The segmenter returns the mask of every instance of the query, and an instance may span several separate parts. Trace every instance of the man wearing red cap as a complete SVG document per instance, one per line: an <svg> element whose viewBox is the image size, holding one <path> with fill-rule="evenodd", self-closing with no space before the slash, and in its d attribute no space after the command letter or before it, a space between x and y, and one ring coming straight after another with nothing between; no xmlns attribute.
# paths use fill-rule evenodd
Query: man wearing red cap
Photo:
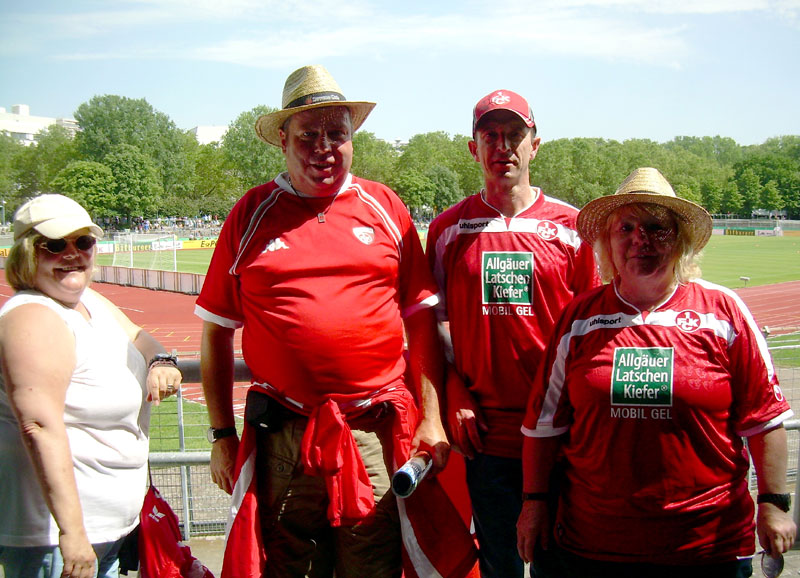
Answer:
<svg viewBox="0 0 800 578"><path fill-rule="evenodd" d="M445 300L439 304L440 320L448 326L453 351L447 379L447 424L455 447L466 456L467 479L479 545L482 578L523 576L523 563L517 554L515 525L524 499L542 499L522 494L521 450L522 436L520 429L530 386L558 314L573 296L598 284L591 247L582 243L576 232L576 208L545 195L530 184L529 165L536 155L540 143L531 109L525 98L509 90L497 90L482 98L473 109L473 141L469 141L470 152L483 169L485 188L442 213L430 226L426 253Z"/></svg>

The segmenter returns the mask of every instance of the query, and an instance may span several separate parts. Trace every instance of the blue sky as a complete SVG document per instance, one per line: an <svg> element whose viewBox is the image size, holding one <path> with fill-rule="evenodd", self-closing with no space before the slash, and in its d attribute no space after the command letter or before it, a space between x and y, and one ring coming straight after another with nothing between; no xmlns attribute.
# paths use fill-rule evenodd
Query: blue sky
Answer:
<svg viewBox="0 0 800 578"><path fill-rule="evenodd" d="M470 134L473 103L490 91L502 88L520 92L531 102L542 139L593 137L620 140L643 137L663 143L677 136L726 136L742 144L758 144L775 135L800 134L800 0L536 0L509 2L463 0L316 2L292 0L33 0L26 2L0 0L0 107L28 103L34 116L72 116L78 106L99 94L144 98L184 130L199 125L225 125L259 104L279 107L285 77L303 64L321 63L331 71L348 98L379 103L363 128L388 141L430 131Z"/></svg>

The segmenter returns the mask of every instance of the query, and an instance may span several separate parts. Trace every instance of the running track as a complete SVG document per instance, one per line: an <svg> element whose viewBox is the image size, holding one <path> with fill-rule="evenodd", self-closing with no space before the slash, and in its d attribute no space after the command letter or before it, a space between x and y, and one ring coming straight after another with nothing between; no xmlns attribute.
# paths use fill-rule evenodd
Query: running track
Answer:
<svg viewBox="0 0 800 578"><path fill-rule="evenodd" d="M200 352L202 321L193 314L196 296L100 283L93 283L92 288L107 297L124 311L132 321L145 329L160 341L169 352L175 350L184 357L194 357ZM753 313L759 327L769 326L771 334L800 331L800 280L778 284L735 289ZM6 284L4 272L0 271L0 306L13 294L13 290ZM237 331L235 337L235 350L241 350L241 332Z"/></svg>
<svg viewBox="0 0 800 578"><path fill-rule="evenodd" d="M201 341L202 321L193 314L196 296L100 283L94 283L91 287L108 298L124 311L134 323L144 328L160 341L168 351L176 351L183 358L199 357ZM769 326L771 335L800 331L800 280L772 285L736 289L753 314L759 327ZM183 389L184 398L203 402L202 391L199 384L187 384ZM0 270L0 306L14 293L6 283L4 272ZM242 411L245 387L239 387L235 393L238 413ZM241 330L235 332L235 350L241 351Z"/></svg>

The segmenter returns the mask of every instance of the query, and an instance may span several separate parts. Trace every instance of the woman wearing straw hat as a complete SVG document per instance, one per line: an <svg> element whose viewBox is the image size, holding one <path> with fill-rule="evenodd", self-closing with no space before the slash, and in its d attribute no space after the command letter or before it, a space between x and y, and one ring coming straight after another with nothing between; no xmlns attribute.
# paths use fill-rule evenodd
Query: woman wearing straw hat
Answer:
<svg viewBox="0 0 800 578"><path fill-rule="evenodd" d="M19 207L14 218L14 242L6 262L6 278L16 292L0 311L0 505L0 563L7 578L40 577L104 578L119 577L118 551L124 538L136 527L147 487L147 466L150 405L176 392L182 378L174 360L152 336L134 324L114 304L88 288L92 276L97 240L104 234L79 204L63 195L44 194Z"/></svg>
<svg viewBox="0 0 800 578"><path fill-rule="evenodd" d="M792 415L778 384L766 344L744 303L731 290L700 280L695 258L711 236L712 220L702 207L677 197L669 183L655 168L635 169L614 194L591 201L581 211L576 225L584 240L593 245L603 279L610 283L576 298L560 318L532 392L524 425L524 491L544 497L549 490L548 476L560 450L567 468L560 489L553 541L544 501L527 500L518 523L518 546L523 559L533 560L535 546L554 548L563 567L559 576L691 576L750 577L755 543L754 508L747 483L748 455L741 438L747 438L758 478L758 537L763 549L777 558L792 545L796 532L785 491L786 433L781 423Z"/></svg>

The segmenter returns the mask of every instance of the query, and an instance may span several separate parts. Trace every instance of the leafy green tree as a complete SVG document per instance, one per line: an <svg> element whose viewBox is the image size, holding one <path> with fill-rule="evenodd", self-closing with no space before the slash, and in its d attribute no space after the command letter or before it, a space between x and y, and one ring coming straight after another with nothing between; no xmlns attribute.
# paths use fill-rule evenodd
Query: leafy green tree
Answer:
<svg viewBox="0 0 800 578"><path fill-rule="evenodd" d="M761 185L758 177L752 168L747 168L736 178L738 189L743 200L742 209L748 219L753 211L760 208L761 192Z"/></svg>
<svg viewBox="0 0 800 578"><path fill-rule="evenodd" d="M114 193L114 204L111 208L119 215L123 215L129 218L133 216L146 216L154 214L158 204L158 198L163 192L156 167L151 159L136 147L128 144L121 144L112 148L105 158L103 163L111 169L116 185Z"/></svg>
<svg viewBox="0 0 800 578"><path fill-rule="evenodd" d="M723 187L720 207L722 212L734 216L739 216L742 212L744 204L744 200L734 181L730 181Z"/></svg>
<svg viewBox="0 0 800 578"><path fill-rule="evenodd" d="M464 194L460 188L458 174L452 169L438 165L434 165L423 174L432 184L434 192L432 205L435 215L455 204L464 198Z"/></svg>
<svg viewBox="0 0 800 578"><path fill-rule="evenodd" d="M386 184L391 178L399 155L391 144L375 137L373 133L365 131L359 131L354 134L352 141L354 151L351 172L360 177Z"/></svg>
<svg viewBox="0 0 800 578"><path fill-rule="evenodd" d="M23 148L16 157L16 180L20 196L26 198L51 191L50 182L70 162L77 159L77 153L73 142L68 131L57 125L52 125L37 135L37 143Z"/></svg>
<svg viewBox="0 0 800 578"><path fill-rule="evenodd" d="M471 138L463 135L455 135L452 140L452 158L448 168L454 170L458 176L459 180L459 187L465 197L479 192L484 187L484 181L482 169L478 162L474 159L469 151L468 144Z"/></svg>
<svg viewBox="0 0 800 578"><path fill-rule="evenodd" d="M239 197L246 191L234 173L221 147L217 142L211 144L199 146L195 156L194 183L193 189L187 196L195 201L197 209L195 213L180 212L175 214L192 214L226 216Z"/></svg>
<svg viewBox="0 0 800 578"><path fill-rule="evenodd" d="M109 209L115 205L116 182L111 169L106 165L92 161L74 161L61 170L52 182L54 191L66 195L81 204L92 216L114 216Z"/></svg>
<svg viewBox="0 0 800 578"><path fill-rule="evenodd" d="M17 168L17 159L23 151L25 147L13 138L0 130L0 200L6 201L6 210L9 211L16 208L16 196L18 189Z"/></svg>
<svg viewBox="0 0 800 578"><path fill-rule="evenodd" d="M74 115L81 128L76 137L76 145L84 160L102 161L120 145L129 145L135 147L150 160L157 173L161 190L169 192L185 190L191 186L186 183L191 180L191 166L184 156L188 135L176 127L167 115L154 109L145 99L135 99L114 95L94 96L88 103L81 104Z"/></svg>
<svg viewBox="0 0 800 578"><path fill-rule="evenodd" d="M762 190L761 203L761 207L769 211L779 211L785 208L785 202L778 188L778 183L774 180L769 180L764 186Z"/></svg>
<svg viewBox="0 0 800 578"><path fill-rule="evenodd" d="M414 169L408 169L398 174L390 185L398 194L415 217L422 213L427 217L432 211L435 201L435 185L430 179L420 172Z"/></svg>
<svg viewBox="0 0 800 578"><path fill-rule="evenodd" d="M410 140L397 161L397 173L404 173L411 170L423 176L431 167L439 166L453 170L458 175L459 187L464 196L478 192L483 187L483 178L480 166L473 159L467 145L470 138L458 135L452 138L445 132L438 131L415 135Z"/></svg>
<svg viewBox="0 0 800 578"><path fill-rule="evenodd" d="M285 160L281 150L260 140L255 131L255 123L260 116L278 110L261 104L250 111L240 114L229 127L222 141L222 150L233 173L241 182L244 188L247 189L270 181L281 172L286 170Z"/></svg>

